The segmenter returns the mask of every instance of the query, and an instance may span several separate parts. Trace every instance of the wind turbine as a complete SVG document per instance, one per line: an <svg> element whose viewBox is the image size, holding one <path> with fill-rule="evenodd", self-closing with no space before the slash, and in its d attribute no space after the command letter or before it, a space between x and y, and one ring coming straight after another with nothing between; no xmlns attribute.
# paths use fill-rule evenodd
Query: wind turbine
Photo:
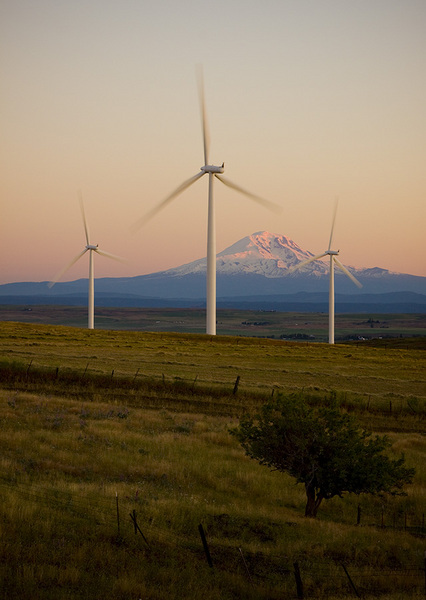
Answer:
<svg viewBox="0 0 426 600"><path fill-rule="evenodd" d="M329 256L329 334L329 344L334 344L334 328L335 312L334 277L334 265L341 269L360 289L362 285L337 258L339 254L339 250L332 250L331 248L337 209L337 203L336 201L333 217L329 243L328 249L324 252L301 262L290 271L298 270L310 263L320 259L326 256Z"/></svg>
<svg viewBox="0 0 426 600"><path fill-rule="evenodd" d="M94 329L94 253L122 262L125 260L99 249L98 244L91 244L89 240L89 232L82 199L80 194L80 206L82 214L86 240L86 245L83 251L78 254L73 260L62 269L48 285L50 289L62 276L68 270L87 252L89 252L89 271L88 294L88 329Z"/></svg>
<svg viewBox="0 0 426 600"><path fill-rule="evenodd" d="M222 176L224 172L224 164L217 166L210 164L208 155L209 145L209 139L206 114L202 70L198 69L198 86L202 125L204 156L204 164L197 174L185 181L136 223L133 229L137 230L183 192L204 175L208 175L208 215L207 238L207 271L206 334L216 335L216 245L215 222L215 206L213 192L213 183L215 178L227 186L261 204L272 210L279 211L279 206L252 193L235 184Z"/></svg>

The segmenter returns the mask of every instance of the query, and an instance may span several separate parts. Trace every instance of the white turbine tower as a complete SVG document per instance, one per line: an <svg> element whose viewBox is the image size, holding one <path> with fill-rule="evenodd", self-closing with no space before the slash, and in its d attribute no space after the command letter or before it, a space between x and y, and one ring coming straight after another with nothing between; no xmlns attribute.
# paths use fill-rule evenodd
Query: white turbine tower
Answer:
<svg viewBox="0 0 426 600"><path fill-rule="evenodd" d="M161 202L138 221L133 229L138 229L174 199L199 179L207 174L209 179L208 192L208 215L207 238L207 273L206 334L216 335L216 246L215 223L215 208L213 192L214 177L227 186L247 196L253 200L268 207L272 210L279 211L278 205L251 193L223 177L224 164L217 166L209 164L208 155L209 140L204 97L204 88L201 68L198 73L198 84L202 123L204 154L204 164L196 175L185 181Z"/></svg>
<svg viewBox="0 0 426 600"><path fill-rule="evenodd" d="M337 202L334 209L334 211L328 249L323 253L301 262L291 270L293 271L298 270L303 267L312 262L321 259L326 256L329 256L329 344L334 344L334 332L335 310L334 278L334 263L361 289L362 285L337 258L339 254L339 250L332 250L331 248L337 209Z"/></svg>
<svg viewBox="0 0 426 600"><path fill-rule="evenodd" d="M62 276L70 268L87 252L89 252L89 271L88 294L88 329L94 329L94 258L93 253L95 253L122 262L125 260L99 249L98 244L95 245L90 243L89 238L89 232L85 215L83 203L81 196L80 197L80 204L85 232L86 241L86 245L83 251L78 254L73 260L62 269L48 285L50 289Z"/></svg>

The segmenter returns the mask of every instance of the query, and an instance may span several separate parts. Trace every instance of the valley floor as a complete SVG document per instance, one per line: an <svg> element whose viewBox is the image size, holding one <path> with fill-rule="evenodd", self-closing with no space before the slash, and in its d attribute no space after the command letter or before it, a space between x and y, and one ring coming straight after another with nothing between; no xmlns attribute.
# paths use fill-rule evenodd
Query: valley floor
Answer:
<svg viewBox="0 0 426 600"><path fill-rule="evenodd" d="M328 315L324 313L306 313L267 311L232 310L220 309L217 313L217 334L222 335L232 335L318 342L328 341ZM100 307L95 310L95 325L96 329L145 331L160 332L205 333L205 311L201 309L106 308ZM347 340L401 338L426 336L426 314L335 314L335 342ZM51 306L36 306L0 305L0 321L13 321L37 324L49 324L82 327L87 327L87 309L83 307Z"/></svg>

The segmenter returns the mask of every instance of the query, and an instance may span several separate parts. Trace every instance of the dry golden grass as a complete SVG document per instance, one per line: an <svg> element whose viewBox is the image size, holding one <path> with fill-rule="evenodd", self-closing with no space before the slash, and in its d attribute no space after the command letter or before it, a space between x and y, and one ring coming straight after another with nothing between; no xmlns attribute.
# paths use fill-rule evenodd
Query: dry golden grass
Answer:
<svg viewBox="0 0 426 600"><path fill-rule="evenodd" d="M80 331L59 327L1 326L0 330L5 378L0 389L0 526L1 530L0 573L3 598L65 599L98 598L119 600L128 598L255 599L295 597L293 562L300 564L306 597L344 598L353 594L340 563L344 563L365 599L378 595L389 600L420 597L424 593L423 546L420 527L425 504L426 476L423 396L414 392L421 383L423 358L414 352L301 346L255 340L211 339L201 336L176 336ZM387 430L396 453L405 452L408 465L417 467L416 478L404 497L346 497L325 502L316 521L304 519L304 489L287 476L269 470L248 459L229 432L246 403L253 407L270 395L273 384L283 390L294 389L286 383L293 373L311 372L312 385L323 399L325 390L337 389L342 405ZM215 569L207 566L198 530L200 522L206 530ZM134 531L129 515L134 509L149 546ZM19 360L24 369L16 380L9 379L11 359ZM371 395L356 389L356 380L377 386ZM231 393L237 372L242 377L237 396ZM119 500L120 533L116 521L116 492ZM38 370L41 376L32 380L26 373ZM358 504L361 508L361 524L356 526ZM134 378L138 365L144 365L143 373ZM128 383L141 382L139 391ZM389 396L393 404L389 415Z"/></svg>

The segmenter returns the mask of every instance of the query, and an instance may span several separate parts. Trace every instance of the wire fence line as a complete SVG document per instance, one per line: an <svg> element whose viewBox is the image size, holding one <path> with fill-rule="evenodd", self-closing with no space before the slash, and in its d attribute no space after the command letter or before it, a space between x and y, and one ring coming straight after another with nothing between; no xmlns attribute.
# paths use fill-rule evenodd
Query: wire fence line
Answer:
<svg viewBox="0 0 426 600"><path fill-rule="evenodd" d="M310 558L308 554L291 564L288 557L267 550L263 552L252 552L234 545L210 524L208 530L211 548L209 562L212 567L225 570L236 569L259 585L270 585L272 581L290 577L298 583L298 598L309 592L309 597L323 597L324 589L344 589L348 595L374 587L379 579L384 580L401 581L405 589L408 584L418 595L423 591L426 596L426 553L424 562L411 563L404 566L384 567L361 566L355 563L343 563L333 559ZM4 502L9 493L18 494L21 498L60 515L66 512L74 519L85 521L85 528L89 524L107 528L111 539L121 539L134 533L141 537L141 550L148 551L155 547L168 547L173 551L184 550L202 555L207 540L201 540L195 529L186 535L160 525L154 524L152 520L134 510L129 513L129 506L136 506L143 514L143 508L131 497L113 497L109 499L100 494L94 498L92 493L83 495L73 490L52 489L41 484L22 482L0 477L0 490ZM417 519L423 523L420 533L405 527L406 533L426 536L423 515ZM374 527L384 528L383 519ZM138 549L124 548L133 555ZM264 568L265 563L271 565L270 571ZM301 592L304 584L306 592ZM216 561L217 554L220 558Z"/></svg>
<svg viewBox="0 0 426 600"><path fill-rule="evenodd" d="M12 481L0 476L0 488L12 490L20 494L52 509L66 509L75 513L80 512L82 516L87 515L88 519L93 520L93 514L97 514L97 520L105 524L114 522L115 516L111 508L115 506L115 500L110 501L99 493L94 499L93 493L82 495L73 490L62 490L47 488L41 484ZM396 512L391 509L381 509L367 510L359 506L356 518L354 514L354 525L387 529L402 530L420 537L426 537L426 530L425 513L417 514L409 510ZM125 498L128 504L133 503L139 506L141 500L135 496Z"/></svg>
<svg viewBox="0 0 426 600"><path fill-rule="evenodd" d="M134 373L123 372L115 366L110 372L101 373L90 371L88 362L85 368L74 371L67 367L38 365L31 359L27 365L23 362L19 365L0 365L4 387L13 384L13 389L31 390L33 386L49 390L53 384L58 394L58 380L67 390L67 395L79 397L84 394L89 398L101 390L105 393L129 401L129 390L133 391L138 402L143 401L147 407L158 405L157 392L163 392L165 400L175 407L186 403L182 395L197 393L198 407L205 406L207 397L211 409L217 413L233 414L241 409L240 396L241 379L239 374L235 380L223 381L202 381L197 375L186 379L179 376L159 374L146 374L138 367ZM339 397L341 408L351 411L356 407L362 414L392 416L396 419L408 416L423 419L425 415L426 407L424 400L415 396L394 396L393 400L385 397L376 397L374 393L352 391L340 392ZM265 398L279 390L280 386L265 387L263 389L247 390L243 394L245 403L256 405L259 398ZM331 390L302 388L307 395L311 394L312 398L327 396ZM287 393L299 392L301 386L287 383L284 387ZM223 397L228 397L228 402L224 404ZM189 404L194 404L193 396Z"/></svg>

